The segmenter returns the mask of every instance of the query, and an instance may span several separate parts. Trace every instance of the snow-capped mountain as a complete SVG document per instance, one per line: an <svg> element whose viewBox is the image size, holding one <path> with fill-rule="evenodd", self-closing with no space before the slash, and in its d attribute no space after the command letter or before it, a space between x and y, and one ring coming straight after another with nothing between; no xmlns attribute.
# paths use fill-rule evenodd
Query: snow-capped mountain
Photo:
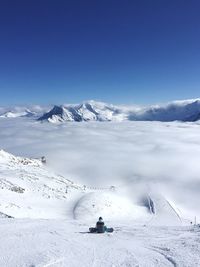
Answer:
<svg viewBox="0 0 200 267"><path fill-rule="evenodd" d="M200 119L200 99L195 99L197 100L176 101L169 103L165 105L158 106L153 106L146 108L145 108L138 113L137 114L133 112L129 114L129 120L133 120L154 121L164 121L166 122L178 120L176 121L196 121Z"/></svg>
<svg viewBox="0 0 200 267"><path fill-rule="evenodd" d="M183 121L196 121L200 119L200 99L195 100L179 101L172 102L164 105L159 105L147 107L140 107L131 106L127 107L110 105L105 103L97 102L93 101L89 101L79 105L67 105L55 106L48 112L43 114L39 119L41 121L47 121L55 123L60 122L71 121L75 121L79 122L84 121L123 121L127 120L132 121L176 121L174 120Z"/></svg>
<svg viewBox="0 0 200 267"><path fill-rule="evenodd" d="M81 104L75 105L69 105L55 106L48 112L39 118L40 122L46 120L50 122L54 122L75 121L79 122L84 121L121 121L125 119L126 114L125 114L121 111L119 107L115 107L115 106L100 102L90 101Z"/></svg>
<svg viewBox="0 0 200 267"><path fill-rule="evenodd" d="M1 118L10 118L25 117L31 117L36 115L36 113L34 112L29 111L31 110L26 109L23 111L13 111L11 110L4 113L0 115Z"/></svg>
<svg viewBox="0 0 200 267"><path fill-rule="evenodd" d="M175 121L185 121L191 122L196 121L200 119L200 99L191 99L193 100L177 101L171 102L166 104L149 106L130 106L114 105L101 102L91 101L87 101L80 104L72 104L56 105L52 107L48 110L48 107L44 107L36 106L30 109L26 108L21 108L17 107L10 110L0 108L0 118L7 118L30 117L39 121L47 121L53 123L69 122L76 121L74 122L93 121L115 121L119 122L124 121L162 121L166 122Z"/></svg>
<svg viewBox="0 0 200 267"><path fill-rule="evenodd" d="M26 118L31 118L35 119L39 117L45 112L48 110L49 106L47 107L45 106L34 105L30 106L23 106L5 107L0 107L0 118L21 118L19 117Z"/></svg>

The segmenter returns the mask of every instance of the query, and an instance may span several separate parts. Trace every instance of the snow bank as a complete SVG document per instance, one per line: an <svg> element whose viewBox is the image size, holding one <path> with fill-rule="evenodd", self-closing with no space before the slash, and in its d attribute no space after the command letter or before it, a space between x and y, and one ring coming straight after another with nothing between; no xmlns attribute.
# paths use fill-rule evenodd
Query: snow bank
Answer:
<svg viewBox="0 0 200 267"><path fill-rule="evenodd" d="M117 195L111 192L110 193L100 192L93 192L84 195L77 203L74 209L74 218L84 220L93 219L97 219L97 217L102 216L107 219L123 219L127 218L135 220L144 217L148 215L147 208L143 207L133 204L130 199Z"/></svg>

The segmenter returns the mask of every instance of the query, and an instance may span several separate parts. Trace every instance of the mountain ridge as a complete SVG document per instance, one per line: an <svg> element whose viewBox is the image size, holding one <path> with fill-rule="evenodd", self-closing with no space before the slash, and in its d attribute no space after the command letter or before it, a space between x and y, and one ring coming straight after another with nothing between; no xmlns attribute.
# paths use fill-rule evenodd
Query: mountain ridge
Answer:
<svg viewBox="0 0 200 267"><path fill-rule="evenodd" d="M128 106L120 105L114 105L102 102L98 102L93 100L83 102L79 104L71 104L55 105L51 107L47 108L37 106L37 108L18 107L11 109L0 109L0 118L12 118L27 117L42 122L58 123L69 122L101 121L114 121L118 122L127 121L159 121L168 122L175 121L192 122L200 120L200 100L198 97L197 99L181 100L169 102L165 104L158 105L144 106L138 106L132 105Z"/></svg>

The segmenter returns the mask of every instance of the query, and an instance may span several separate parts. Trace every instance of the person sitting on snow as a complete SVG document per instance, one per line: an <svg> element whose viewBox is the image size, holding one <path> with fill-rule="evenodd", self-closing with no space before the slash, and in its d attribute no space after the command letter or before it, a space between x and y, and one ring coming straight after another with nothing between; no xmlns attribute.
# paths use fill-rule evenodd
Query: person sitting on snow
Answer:
<svg viewBox="0 0 200 267"><path fill-rule="evenodd" d="M101 217L99 217L99 219L96 224L96 226L94 229L93 227L89 228L89 232L92 233L103 233L108 232L110 233L114 231L114 229L112 228L107 228L104 224L103 218Z"/></svg>
<svg viewBox="0 0 200 267"><path fill-rule="evenodd" d="M106 230L106 226L104 224L103 218L101 217L99 217L99 219L96 224L96 228L98 233L104 233Z"/></svg>

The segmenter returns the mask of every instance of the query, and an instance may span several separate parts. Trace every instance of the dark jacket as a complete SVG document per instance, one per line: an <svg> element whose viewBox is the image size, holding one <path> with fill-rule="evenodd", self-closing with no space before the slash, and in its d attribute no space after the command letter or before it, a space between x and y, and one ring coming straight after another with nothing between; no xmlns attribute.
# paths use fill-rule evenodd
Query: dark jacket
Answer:
<svg viewBox="0 0 200 267"><path fill-rule="evenodd" d="M102 233L106 232L105 231L104 221L103 223L103 221L98 221L96 224L97 232Z"/></svg>

